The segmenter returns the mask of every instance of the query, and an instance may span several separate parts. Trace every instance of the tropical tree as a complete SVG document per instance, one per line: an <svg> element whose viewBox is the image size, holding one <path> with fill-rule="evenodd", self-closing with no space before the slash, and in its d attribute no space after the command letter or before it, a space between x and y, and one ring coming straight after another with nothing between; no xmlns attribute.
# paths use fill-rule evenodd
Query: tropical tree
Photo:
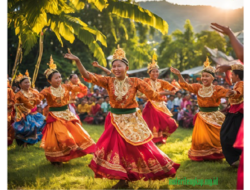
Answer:
<svg viewBox="0 0 250 190"><path fill-rule="evenodd" d="M22 45L25 50L24 55L28 54L37 42L37 39L40 33L46 28L54 32L58 40L63 47L63 38L71 43L73 43L76 37L88 46L88 47L100 64L106 65L106 59L102 47L107 47L107 37L94 26L87 22L83 22L80 18L75 16L76 12L84 15L84 9L97 9L100 13L105 10L109 13L110 19L114 16L118 16L124 18L128 18L134 21L143 23L153 27L159 30L164 34L168 32L168 24L163 19L152 13L131 2L126 2L115 0L10 0L8 3L8 21L9 27L15 27L15 33L19 38ZM114 29L110 31L114 35L116 34ZM102 23L103 26L106 23Z"/></svg>

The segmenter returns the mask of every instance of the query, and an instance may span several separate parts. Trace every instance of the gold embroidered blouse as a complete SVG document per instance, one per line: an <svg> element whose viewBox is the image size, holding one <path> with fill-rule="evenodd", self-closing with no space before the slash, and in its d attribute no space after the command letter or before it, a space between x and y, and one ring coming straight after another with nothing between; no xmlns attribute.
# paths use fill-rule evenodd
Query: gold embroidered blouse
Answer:
<svg viewBox="0 0 250 190"><path fill-rule="evenodd" d="M233 89L235 92L236 93L235 96L229 98L229 103L232 105L236 105L241 103L245 100L243 99L244 91L244 82L242 81L240 81L235 84Z"/></svg>
<svg viewBox="0 0 250 190"><path fill-rule="evenodd" d="M149 99L157 101L162 101L163 97L158 93L153 90L151 86L144 81L138 78L130 78L128 77L123 80L125 81L118 81L116 78L112 77L89 73L90 79L88 80L84 79L87 81L107 89L110 99L110 104L112 108L123 108L127 109L132 108L137 108L138 104L135 98L137 90L138 90L147 96Z"/></svg>

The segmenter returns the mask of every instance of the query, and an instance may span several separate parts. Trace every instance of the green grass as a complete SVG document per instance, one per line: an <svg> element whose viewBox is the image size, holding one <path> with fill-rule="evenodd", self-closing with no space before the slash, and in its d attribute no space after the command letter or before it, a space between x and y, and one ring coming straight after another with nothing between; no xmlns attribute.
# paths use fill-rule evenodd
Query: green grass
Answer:
<svg viewBox="0 0 250 190"><path fill-rule="evenodd" d="M63 164L63 167L59 168L53 166L46 160L43 149L39 147L40 143L33 146L29 146L28 149L23 149L14 143L8 149L8 188L11 189L110 189L118 180L99 179L95 179L93 171L88 167L93 155L89 155L75 159ZM129 183L130 189L235 189L236 185L237 169L229 166L225 160L221 162L208 161L206 162L194 162L189 159L187 153L191 145L192 130L188 129L178 128L168 139L166 144L157 146L175 162L181 164L180 168L178 169L176 177L180 179L185 177L189 179L210 179L218 176L218 185L214 186L170 185L169 184L168 179L158 181L138 181ZM96 142L104 130L104 126L93 126L84 124L84 128Z"/></svg>

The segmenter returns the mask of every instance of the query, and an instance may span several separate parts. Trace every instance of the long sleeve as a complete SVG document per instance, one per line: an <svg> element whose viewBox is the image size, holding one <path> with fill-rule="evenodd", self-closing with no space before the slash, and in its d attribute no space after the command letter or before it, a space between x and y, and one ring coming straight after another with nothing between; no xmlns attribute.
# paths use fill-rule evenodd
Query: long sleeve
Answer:
<svg viewBox="0 0 250 190"><path fill-rule="evenodd" d="M137 79L137 87L139 91L146 95L147 98L151 100L159 101L163 101L163 97L157 92L153 90L153 89L149 84L144 81L140 79Z"/></svg>
<svg viewBox="0 0 250 190"><path fill-rule="evenodd" d="M186 82L183 83L179 81L180 86L185 90L189 91L189 92L197 94L199 89L199 87L200 89L202 85L198 83L190 84Z"/></svg>
<svg viewBox="0 0 250 190"><path fill-rule="evenodd" d="M94 83L93 84L97 85L106 89L108 88L108 79L111 77L101 76L103 75L94 74L89 72L90 79L87 80L87 79L84 80L90 83Z"/></svg>
<svg viewBox="0 0 250 190"><path fill-rule="evenodd" d="M236 86L235 86L233 90L237 93L236 94L233 98L238 98L242 96L243 96L244 92L242 91L244 90L243 81L239 82L238 82Z"/></svg>
<svg viewBox="0 0 250 190"><path fill-rule="evenodd" d="M15 102L15 95L12 89L10 88L8 88L8 109L14 106Z"/></svg>
<svg viewBox="0 0 250 190"><path fill-rule="evenodd" d="M169 91L176 90L177 90L175 86L174 86L168 82L163 80L158 80L161 82L163 89L165 89Z"/></svg>
<svg viewBox="0 0 250 190"><path fill-rule="evenodd" d="M216 91L217 99L220 99L226 97L226 95L229 90L230 89L225 89L224 87L220 86L216 86Z"/></svg>

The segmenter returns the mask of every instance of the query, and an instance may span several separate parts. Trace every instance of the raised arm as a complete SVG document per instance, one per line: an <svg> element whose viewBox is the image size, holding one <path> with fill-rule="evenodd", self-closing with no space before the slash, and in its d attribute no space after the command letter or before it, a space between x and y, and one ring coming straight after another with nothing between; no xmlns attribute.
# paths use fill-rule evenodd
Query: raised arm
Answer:
<svg viewBox="0 0 250 190"><path fill-rule="evenodd" d="M241 60L243 63L244 57L244 48L243 46L235 36L230 28L225 26L220 25L216 23L211 23L211 28L223 34L228 36L230 40L232 46L236 54L237 58Z"/></svg>
<svg viewBox="0 0 250 190"><path fill-rule="evenodd" d="M64 57L65 58L76 62L76 64L82 76L87 79L91 79L89 78L89 74L88 72L82 64L79 58L71 53L69 49L68 48L68 53L65 54Z"/></svg>
<svg viewBox="0 0 250 190"><path fill-rule="evenodd" d="M111 75L111 71L104 67L98 64L99 63L95 61L91 63L93 64L92 65L95 67L99 68L104 71L107 75Z"/></svg>

